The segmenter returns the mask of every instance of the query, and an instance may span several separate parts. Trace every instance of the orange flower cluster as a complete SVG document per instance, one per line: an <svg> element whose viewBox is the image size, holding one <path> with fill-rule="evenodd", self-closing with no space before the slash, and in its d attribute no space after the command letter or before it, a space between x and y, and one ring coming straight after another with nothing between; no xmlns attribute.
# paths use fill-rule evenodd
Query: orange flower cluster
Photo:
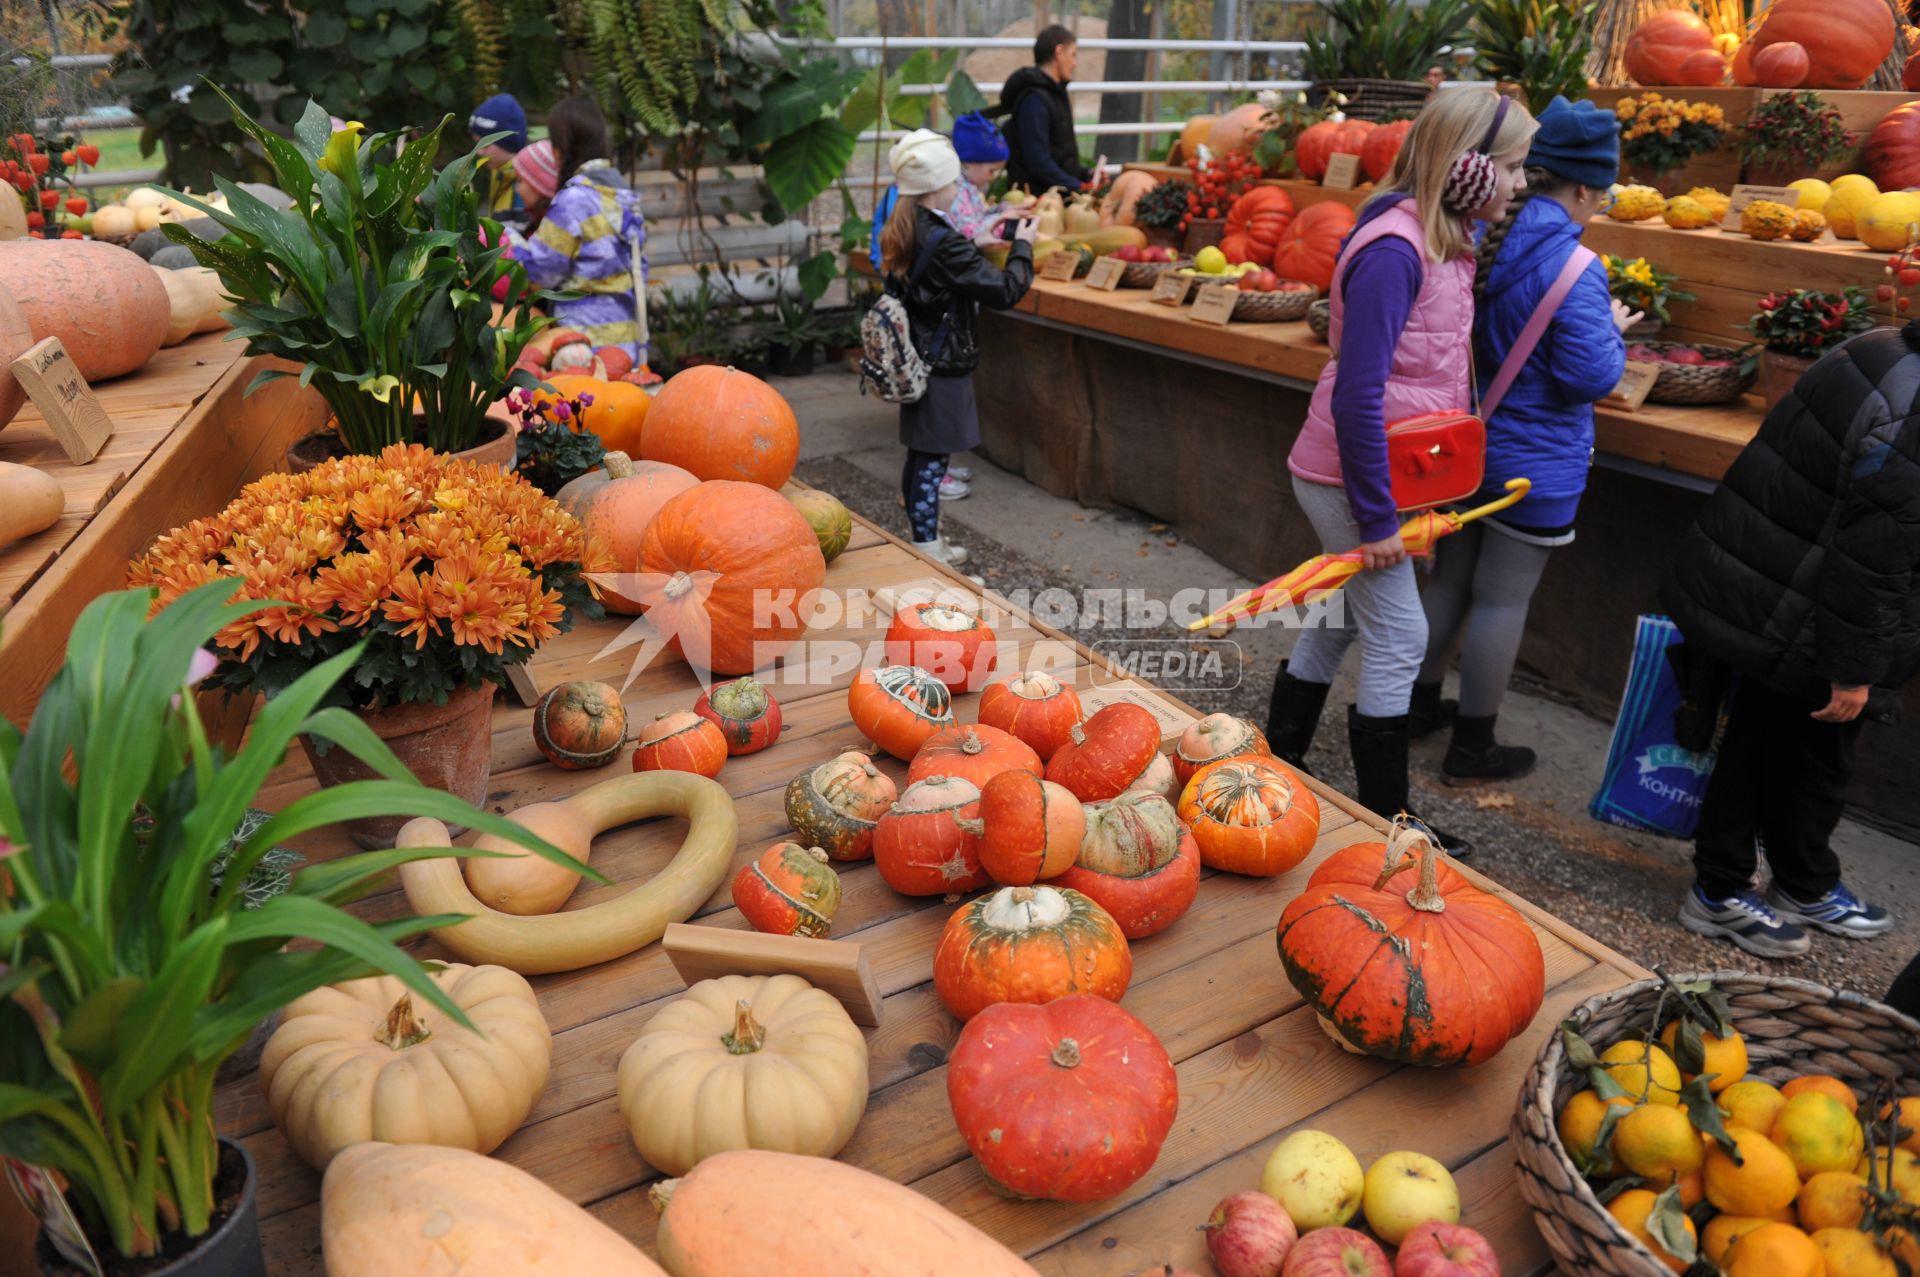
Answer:
<svg viewBox="0 0 1920 1277"><path fill-rule="evenodd" d="M587 545L578 522L520 476L409 445L392 445L377 456L352 456L325 463L303 475L267 475L249 485L225 510L169 532L130 565L130 584L158 587L155 611L197 586L227 576L245 582L235 599L285 602L235 621L216 637L230 658L245 662L264 641L299 646L304 638L388 622L417 650L438 637L500 656L511 646L530 650L562 631L567 601L549 579L554 569L612 570L600 551Z"/></svg>

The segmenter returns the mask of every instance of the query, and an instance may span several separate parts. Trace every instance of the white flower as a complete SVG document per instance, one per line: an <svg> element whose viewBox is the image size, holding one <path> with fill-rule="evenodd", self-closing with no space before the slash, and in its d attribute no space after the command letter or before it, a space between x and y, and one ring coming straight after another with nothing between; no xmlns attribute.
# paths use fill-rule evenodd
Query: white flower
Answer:
<svg viewBox="0 0 1920 1277"><path fill-rule="evenodd" d="M1282 95L1280 91L1270 89L1260 91L1257 95L1257 102L1264 111L1271 113L1277 113L1282 103Z"/></svg>

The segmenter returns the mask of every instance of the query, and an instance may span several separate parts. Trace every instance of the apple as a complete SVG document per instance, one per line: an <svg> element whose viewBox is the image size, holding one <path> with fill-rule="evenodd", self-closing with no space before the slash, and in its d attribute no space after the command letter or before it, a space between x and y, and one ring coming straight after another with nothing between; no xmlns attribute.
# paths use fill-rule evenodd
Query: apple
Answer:
<svg viewBox="0 0 1920 1277"><path fill-rule="evenodd" d="M1277 291L1288 293L1308 292L1317 291L1313 285L1302 281L1282 279L1278 281Z"/></svg>
<svg viewBox="0 0 1920 1277"><path fill-rule="evenodd" d="M1361 1165L1350 1150L1334 1136L1319 1131L1301 1130L1288 1135L1270 1154L1263 1171L1261 1189L1280 1202L1301 1232L1347 1224L1360 1208L1365 1187Z"/></svg>
<svg viewBox="0 0 1920 1277"><path fill-rule="evenodd" d="M1176 1268L1169 1263L1141 1270L1127 1277L1200 1277L1189 1270Z"/></svg>
<svg viewBox="0 0 1920 1277"><path fill-rule="evenodd" d="M1261 287L1257 271L1239 275L1236 286L1239 291L1250 293L1264 291Z"/></svg>
<svg viewBox="0 0 1920 1277"><path fill-rule="evenodd" d="M1461 1210L1458 1190L1448 1170L1436 1160L1418 1152L1398 1151L1386 1154L1369 1167L1364 1178L1363 1207L1367 1223L1381 1240L1396 1247L1416 1225L1432 1220L1457 1224Z"/></svg>
<svg viewBox="0 0 1920 1277"><path fill-rule="evenodd" d="M1500 1277L1501 1271L1494 1250L1482 1235L1462 1225L1442 1223L1436 1220L1417 1225L1400 1243L1394 1266L1395 1277Z"/></svg>
<svg viewBox="0 0 1920 1277"><path fill-rule="evenodd" d="M1141 250L1138 246L1130 245L1123 245L1115 251L1114 255L1117 259L1127 262L1139 262Z"/></svg>
<svg viewBox="0 0 1920 1277"><path fill-rule="evenodd" d="M1273 271L1269 269L1263 269L1258 273L1262 291L1269 292L1282 291L1283 280Z"/></svg>
<svg viewBox="0 0 1920 1277"><path fill-rule="evenodd" d="M1693 366L1701 366L1706 362L1705 357L1698 349L1683 346L1674 349L1668 353L1667 361L1672 363Z"/></svg>
<svg viewBox="0 0 1920 1277"><path fill-rule="evenodd" d="M1298 1238L1295 1225L1283 1207L1273 1198L1259 1191L1243 1191L1225 1197L1215 1208L1205 1228L1208 1252L1221 1277L1278 1277L1286 1254Z"/></svg>
<svg viewBox="0 0 1920 1277"><path fill-rule="evenodd" d="M1641 344L1629 345L1627 352L1628 359L1640 362L1667 362L1667 358L1664 352Z"/></svg>
<svg viewBox="0 0 1920 1277"><path fill-rule="evenodd" d="M1393 1277L1393 1269L1381 1247L1372 1239L1355 1230L1342 1227L1328 1227L1311 1232L1300 1238L1289 1252L1281 1270L1281 1277Z"/></svg>

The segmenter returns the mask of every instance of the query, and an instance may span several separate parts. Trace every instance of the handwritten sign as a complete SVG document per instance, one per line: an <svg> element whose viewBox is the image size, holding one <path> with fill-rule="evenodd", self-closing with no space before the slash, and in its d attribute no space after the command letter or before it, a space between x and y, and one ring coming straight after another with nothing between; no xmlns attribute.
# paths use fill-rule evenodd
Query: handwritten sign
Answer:
<svg viewBox="0 0 1920 1277"><path fill-rule="evenodd" d="M1082 706L1089 715L1111 704L1120 703L1132 704L1148 710L1160 724L1164 739L1176 737L1195 721L1195 716L1179 707L1147 686L1133 679L1122 680L1079 688L1078 695Z"/></svg>
<svg viewBox="0 0 1920 1277"><path fill-rule="evenodd" d="M1602 402L1604 406L1616 408L1631 412L1641 409L1662 372L1661 365L1636 361L1627 361L1622 379Z"/></svg>
<svg viewBox="0 0 1920 1277"><path fill-rule="evenodd" d="M1038 273L1042 279L1058 282L1068 282L1072 280L1078 265L1078 254L1070 250L1062 249L1053 252L1039 268Z"/></svg>
<svg viewBox="0 0 1920 1277"><path fill-rule="evenodd" d="M1190 318L1200 322L1223 325L1231 321L1240 293L1236 284L1212 284L1203 286L1190 313Z"/></svg>
<svg viewBox="0 0 1920 1277"><path fill-rule="evenodd" d="M1161 273L1150 293L1150 300L1157 303L1175 306L1184 305L1195 282L1192 276L1181 275L1172 271Z"/></svg>
<svg viewBox="0 0 1920 1277"><path fill-rule="evenodd" d="M1360 174L1360 155L1348 153L1337 153L1329 157L1327 168L1321 183L1324 188L1342 190L1353 190L1358 183Z"/></svg>
<svg viewBox="0 0 1920 1277"><path fill-rule="evenodd" d="M57 337L49 337L30 347L9 365L12 372L40 411L71 462L78 466L94 460L114 430L113 424Z"/></svg>
<svg viewBox="0 0 1920 1277"><path fill-rule="evenodd" d="M1096 259L1085 281L1088 287L1105 291L1118 290L1128 263L1111 256Z"/></svg>
<svg viewBox="0 0 1920 1277"><path fill-rule="evenodd" d="M1799 192L1788 187L1747 184L1735 184L1731 194L1728 210L1723 223L1726 229L1740 231L1742 214L1749 204L1759 201L1770 201L1783 204L1789 208L1797 208Z"/></svg>

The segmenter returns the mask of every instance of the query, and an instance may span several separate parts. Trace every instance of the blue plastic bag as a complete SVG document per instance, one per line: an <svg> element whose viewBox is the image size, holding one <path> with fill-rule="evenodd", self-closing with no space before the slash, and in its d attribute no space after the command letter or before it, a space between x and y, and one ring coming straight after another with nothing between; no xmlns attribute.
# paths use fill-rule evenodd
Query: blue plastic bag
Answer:
<svg viewBox="0 0 1920 1277"><path fill-rule="evenodd" d="M1610 744L1603 778L1590 806L1591 816L1604 822L1684 840L1693 838L1716 754L1691 751L1676 743L1675 714L1681 702L1681 691L1665 651L1682 639L1678 628L1665 616L1643 615L1638 618L1630 675Z"/></svg>

